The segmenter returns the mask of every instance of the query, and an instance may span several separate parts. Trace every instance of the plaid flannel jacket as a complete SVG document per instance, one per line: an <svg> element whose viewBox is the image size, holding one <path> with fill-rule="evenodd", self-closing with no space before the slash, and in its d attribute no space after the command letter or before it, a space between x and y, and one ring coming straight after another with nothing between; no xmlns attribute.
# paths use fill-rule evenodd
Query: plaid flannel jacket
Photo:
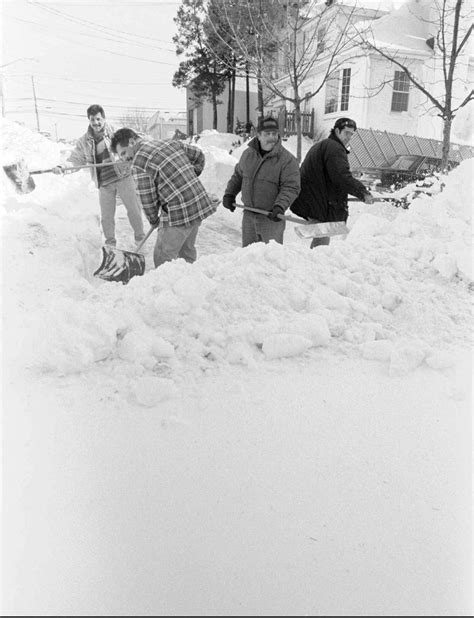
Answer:
<svg viewBox="0 0 474 618"><path fill-rule="evenodd" d="M156 224L160 217L160 207L167 215L167 224L171 226L190 225L198 219L202 220L215 212L217 205L212 203L204 187L197 176L202 172L205 162L205 158L201 149L177 140L160 140L152 141L145 139L139 139L137 144L132 164L133 173L136 181L137 191L147 218L152 225Z"/></svg>

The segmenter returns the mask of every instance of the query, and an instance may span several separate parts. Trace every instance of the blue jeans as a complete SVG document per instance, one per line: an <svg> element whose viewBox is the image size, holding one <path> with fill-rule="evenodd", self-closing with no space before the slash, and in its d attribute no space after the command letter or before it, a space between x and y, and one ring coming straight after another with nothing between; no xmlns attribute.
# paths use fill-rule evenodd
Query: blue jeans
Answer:
<svg viewBox="0 0 474 618"><path fill-rule="evenodd" d="M243 212L242 225L242 248L257 242L263 242L267 243L271 240L275 240L278 244L283 244L283 239L285 227L285 221L273 222L267 216L251 212L247 210Z"/></svg>
<svg viewBox="0 0 474 618"><path fill-rule="evenodd" d="M170 226L165 223L158 228L157 237L154 252L154 264L156 268L164 263L175 259L182 258L187 262L192 263L196 261L197 257L197 252L195 247L195 243L201 220L199 220L189 226Z"/></svg>
<svg viewBox="0 0 474 618"><path fill-rule="evenodd" d="M116 245L115 230L115 218L117 195L121 198L126 209L128 218L131 226L134 232L135 242L140 242L145 237L141 206L136 193L135 184L131 175L104 186L99 187L99 200L101 212L101 224L106 244Z"/></svg>

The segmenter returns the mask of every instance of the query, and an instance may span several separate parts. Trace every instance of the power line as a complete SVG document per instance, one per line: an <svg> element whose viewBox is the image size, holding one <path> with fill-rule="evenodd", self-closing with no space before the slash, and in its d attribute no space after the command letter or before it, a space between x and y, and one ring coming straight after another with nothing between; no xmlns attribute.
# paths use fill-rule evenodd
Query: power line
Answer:
<svg viewBox="0 0 474 618"><path fill-rule="evenodd" d="M44 98L38 97L37 100L40 101L53 102L77 105L89 105L89 103L80 102L76 101L71 101L55 99ZM119 105L115 104L107 104L107 107L111 107L120 108L120 109L134 107L132 108L143 110L150 110L157 109L154 107L147 107L137 106L134 104Z"/></svg>
<svg viewBox="0 0 474 618"><path fill-rule="evenodd" d="M58 15L64 19L67 19L76 23L80 23L93 26L96 30L112 33L118 33L122 35L137 37L138 38L151 40L155 42L161 42L166 44L170 44L166 41L158 40L153 37L137 34L131 32L113 28L88 20L74 16L51 7L45 7L42 3L32 0L28 0L28 3L39 8ZM175 2L165 2L160 4L179 4L179 1ZM120 3L114 2L114 5L127 5L127 3ZM139 3L128 3L134 6L137 4L147 4L138 2ZM70 3L74 5L78 4L81 5L81 3ZM93 4L96 6L99 4L95 3ZM101 5L105 7L110 5Z"/></svg>
<svg viewBox="0 0 474 618"><path fill-rule="evenodd" d="M70 38L62 37L55 32L53 35L60 40L64 40L70 43L93 49L98 50L103 53L107 53L118 56L130 58L136 60L157 64L171 66L176 66L176 63L165 62L153 60L149 58L143 58L137 57L130 55L112 51L106 48L96 46L84 43L85 42L76 41ZM24 20L20 18L10 17L10 18L20 22L31 23L34 25L34 22L29 22L28 20ZM44 29L48 27L41 24L36 25ZM85 36L81 33L74 33L80 36Z"/></svg>
<svg viewBox="0 0 474 618"><path fill-rule="evenodd" d="M42 108L37 108L41 115L52 116L66 116L64 117L83 119L87 124L87 120L84 114L61 111L53 111ZM19 108L12 111L6 110L6 116L9 117L16 114L36 114L34 109ZM152 116L155 112L164 112L177 113L184 112L184 109L176 108L165 108L158 106L148 115ZM107 118L116 120L122 118L126 114L125 112L120 114L107 114ZM133 109L129 111L137 111Z"/></svg>
<svg viewBox="0 0 474 618"><path fill-rule="evenodd" d="M70 0L62 0L61 4L64 6L81 6L88 5L109 7L118 6L140 6L155 5L159 6L164 5L180 5L180 0L169 1L159 0L136 0L122 1L111 0L103 2L97 2L94 0L76 0L78 1ZM34 3L29 0L25 0L29 3L35 4Z"/></svg>
<svg viewBox="0 0 474 618"><path fill-rule="evenodd" d="M85 83L110 84L141 86L139 85L150 86L162 86L171 85L171 82L132 82L117 80L105 81L107 80L92 80L88 79L74 78L42 73L35 73L35 77L40 78L44 77L52 79L56 79L62 81L67 81ZM30 73L25 73L23 74L18 73L14 74L5 74L5 78L18 77L29 77Z"/></svg>
<svg viewBox="0 0 474 618"><path fill-rule="evenodd" d="M166 48L137 41L128 40L123 37L119 38L116 36L96 28L102 35L92 34L86 32L70 31L72 34L86 37L99 39L103 41L110 41L115 43L132 45L149 49L154 49L162 51L168 51L170 52L175 51L171 48ZM9 19L28 24L45 29L49 32L52 31L50 27L37 21L33 21L10 15L6 15ZM49 10L45 6L45 10ZM52 35L56 35L55 31ZM82 25L79 21L79 25ZM104 35L108 34L108 36Z"/></svg>
<svg viewBox="0 0 474 618"><path fill-rule="evenodd" d="M130 110L144 112L144 113L155 112L158 108L162 109L162 105L158 103L154 106L145 108L134 105L133 104L121 106L114 106L106 104L102 104L106 110L115 109L115 113L123 113L123 110L130 111ZM42 111L49 111L53 114L59 106L44 105L44 101L41 105L38 104L38 109ZM11 114L18 110L24 110L30 108L25 108L22 102L15 110L11 110ZM69 104L66 102L59 101L58 105L64 106ZM167 107L167 109L180 109L184 111L184 108L177 106L174 108ZM34 103L34 98L25 99L33 105ZM84 107L84 109L90 105L90 103L79 104ZM37 99L38 103L42 99ZM84 116L83 112L79 115ZM72 114L74 112L70 110Z"/></svg>

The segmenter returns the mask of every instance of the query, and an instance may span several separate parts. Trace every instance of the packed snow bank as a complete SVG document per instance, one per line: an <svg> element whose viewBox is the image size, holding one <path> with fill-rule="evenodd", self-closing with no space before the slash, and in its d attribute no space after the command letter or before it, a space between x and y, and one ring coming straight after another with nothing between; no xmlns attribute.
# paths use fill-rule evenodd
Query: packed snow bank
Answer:
<svg viewBox="0 0 474 618"><path fill-rule="evenodd" d="M252 367L284 357L317 353L318 347L326 346L336 354L348 354L385 362L390 373L404 373L425 362L435 368L454 363L457 349L466 345L471 319L467 288L470 281L470 196L467 178L472 172L467 161L451 173L441 194L416 199L408 210L398 210L388 219L367 210L354 217L347 240L334 240L331 245L310 251L306 242L258 244L221 253L202 256L193 266L179 260L153 270L148 257L146 274L125 286L96 279L91 274L99 262L100 248L96 209L87 176L54 177L54 199L41 203L41 190L9 200L3 216L3 235L8 248L4 256L4 274L10 325L16 326L5 335L12 347L11 362L40 371L64 374L86 370L98 362L122 362L133 368L129 375L171 375L175 381L210 370L217 364L240 364ZM220 193L233 168L231 156L210 144L204 150L209 162L203 180L211 191ZM231 214L221 208L212 218L215 228ZM56 325L45 338L44 324ZM34 312L28 302L32 295L36 298ZM221 185L210 182L219 177ZM19 208L11 208L16 199Z"/></svg>
<svg viewBox="0 0 474 618"><path fill-rule="evenodd" d="M5 118L0 118L1 150L2 165L9 165L23 159L27 161L30 169L41 169L55 165L59 162L59 160L63 146L48 139L39 133L33 132L26 127Z"/></svg>
<svg viewBox="0 0 474 618"><path fill-rule="evenodd" d="M288 224L283 247L273 244L239 249L241 213L220 209L202 224L198 237L199 260L192 266L178 260L153 270L149 244L146 274L124 286L93 279L101 249L97 193L86 171L65 177L39 175L34 193L6 197L2 213L3 253L3 440L4 615L368 615L470 615L469 538L471 382L468 278L455 266L439 270L436 257L451 256L449 241L464 242L466 222L458 213L459 205L431 199L410 212L384 205L351 204L350 235L312 252ZM220 167L223 176L214 185L222 192L232 168L209 137L208 173ZM117 211L118 245L128 249L134 238L122 206ZM455 226L440 224L438 215L444 209Z"/></svg>
<svg viewBox="0 0 474 618"><path fill-rule="evenodd" d="M242 139L239 135L232 133L222 133L215 130L204 130L199 135L194 138L196 144L203 149L209 148L207 147L215 148L229 152L242 144Z"/></svg>

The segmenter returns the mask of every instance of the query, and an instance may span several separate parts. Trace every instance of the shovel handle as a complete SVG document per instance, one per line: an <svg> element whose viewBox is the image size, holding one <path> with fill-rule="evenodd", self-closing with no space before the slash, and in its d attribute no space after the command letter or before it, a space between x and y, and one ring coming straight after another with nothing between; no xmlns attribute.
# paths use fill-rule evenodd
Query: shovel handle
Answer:
<svg viewBox="0 0 474 618"><path fill-rule="evenodd" d="M157 225L153 225L155 226L151 226L150 228L143 239L137 247L136 250L137 254L146 242L152 233L157 227Z"/></svg>
<svg viewBox="0 0 474 618"><path fill-rule="evenodd" d="M63 168L65 172L70 171L83 169L88 168L94 168L92 167L99 168L114 165L120 164L124 165L124 162L115 161L117 162L111 162L96 164L90 164L75 166L65 167ZM30 171L29 174L40 174L53 172L54 167L49 169L39 170Z"/></svg>
<svg viewBox="0 0 474 618"><path fill-rule="evenodd" d="M304 224L308 222L306 220L286 215L278 215L280 219L300 224ZM235 205L240 208L253 212L269 216L268 215L270 211L249 207L236 203Z"/></svg>
<svg viewBox="0 0 474 618"><path fill-rule="evenodd" d="M373 197L375 202L390 201L388 202L396 201L397 198L392 197L378 196L372 194ZM349 198L348 196L348 201L359 201L363 202L364 201L356 197L350 196Z"/></svg>

